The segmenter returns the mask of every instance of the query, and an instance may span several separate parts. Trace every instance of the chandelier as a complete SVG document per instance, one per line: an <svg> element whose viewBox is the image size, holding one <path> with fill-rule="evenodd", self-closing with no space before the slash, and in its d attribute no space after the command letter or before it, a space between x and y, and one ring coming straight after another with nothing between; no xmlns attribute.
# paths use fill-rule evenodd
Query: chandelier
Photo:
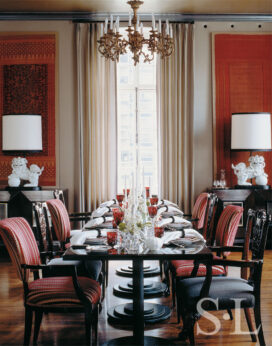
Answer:
<svg viewBox="0 0 272 346"><path fill-rule="evenodd" d="M140 21L139 15L136 14L139 8L143 3L143 1L137 0L132 0L127 2L131 7L133 11L133 16L131 19L131 12L129 15L129 21L127 30L127 39L122 36L119 32L119 17L117 17L115 23L113 23L113 15L110 16L110 20L106 17L105 24L101 23L101 30L103 34L98 41L98 50L104 57L113 61L119 61L119 56L127 53L127 47L132 52L132 56L135 66L139 61L141 55L146 63L153 60L155 52L163 58L170 56L174 49L173 33L168 20L166 20L166 25L163 29L161 20L158 21L158 25L156 26L155 18L152 14L152 27L148 39L145 38L143 32L143 25Z"/></svg>

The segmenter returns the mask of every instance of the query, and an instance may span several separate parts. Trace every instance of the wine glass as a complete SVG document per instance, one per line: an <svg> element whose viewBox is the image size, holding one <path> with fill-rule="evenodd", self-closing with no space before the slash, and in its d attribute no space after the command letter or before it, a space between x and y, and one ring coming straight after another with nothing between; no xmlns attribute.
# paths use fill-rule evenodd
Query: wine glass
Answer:
<svg viewBox="0 0 272 346"><path fill-rule="evenodd" d="M150 204L152 205L156 205L158 202L158 197L157 196L154 196L150 197Z"/></svg>
<svg viewBox="0 0 272 346"><path fill-rule="evenodd" d="M113 208L112 210L113 214L113 218L116 225L118 226L122 221L124 216L124 212L118 208Z"/></svg>
<svg viewBox="0 0 272 346"><path fill-rule="evenodd" d="M118 234L116 230L111 230L113 231L108 231L107 234L107 244L113 249L116 244L117 246L117 236Z"/></svg>
<svg viewBox="0 0 272 346"><path fill-rule="evenodd" d="M123 202L125 196L123 195L125 194L118 194L117 193L116 198L120 206L122 206L122 202Z"/></svg>

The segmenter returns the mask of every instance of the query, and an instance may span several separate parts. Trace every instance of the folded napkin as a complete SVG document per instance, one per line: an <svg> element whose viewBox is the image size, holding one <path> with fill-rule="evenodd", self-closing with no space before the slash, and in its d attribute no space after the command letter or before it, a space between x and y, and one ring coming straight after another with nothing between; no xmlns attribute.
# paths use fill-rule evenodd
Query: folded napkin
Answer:
<svg viewBox="0 0 272 346"><path fill-rule="evenodd" d="M100 207L93 211L92 214L92 218L95 218L100 217L111 211L110 207L101 207L100 205Z"/></svg>
<svg viewBox="0 0 272 346"><path fill-rule="evenodd" d="M183 229L185 230L169 232L165 232L162 238L164 244L166 244L173 240L181 238L196 238L204 242L206 242L206 241L202 235L197 231L193 229Z"/></svg>
<svg viewBox="0 0 272 346"><path fill-rule="evenodd" d="M159 208L164 205L170 206L169 205L173 206L177 208L179 208L178 205L173 202L170 202L172 201L162 199L162 200L159 201L157 205Z"/></svg>
<svg viewBox="0 0 272 346"><path fill-rule="evenodd" d="M187 228L189 229L185 229L180 232L184 233L182 234L182 238L187 238L191 237L198 238L200 240L204 242L206 242L206 240L204 238L197 230L191 229Z"/></svg>
<svg viewBox="0 0 272 346"><path fill-rule="evenodd" d="M70 238L70 244L73 245L80 245L84 244L86 237L86 232L80 232L82 233L78 233L74 235Z"/></svg>
<svg viewBox="0 0 272 346"><path fill-rule="evenodd" d="M163 205L163 206L159 208L157 212L157 216L158 216L164 213L169 215L170 214L178 214L183 215L183 212L178 208L171 205Z"/></svg>
<svg viewBox="0 0 272 346"><path fill-rule="evenodd" d="M158 221L157 224L158 227L163 227L170 224L174 226L188 227L192 225L190 221L187 220L182 217L178 216L173 216L169 218L165 218Z"/></svg>
<svg viewBox="0 0 272 346"><path fill-rule="evenodd" d="M108 217L102 216L104 217L99 217L91 220L87 222L84 226L84 229L92 228L96 228L95 227L107 222L109 222L113 220L113 217Z"/></svg>
<svg viewBox="0 0 272 346"><path fill-rule="evenodd" d="M84 233L86 233L86 240L91 239L93 239L99 237L106 237L107 235L107 231L108 233L109 229L89 230L84 230L83 228Z"/></svg>
<svg viewBox="0 0 272 346"><path fill-rule="evenodd" d="M115 199L112 199L112 200L104 202L101 204L100 203L100 207L103 207L101 208L105 207L109 207L117 203Z"/></svg>
<svg viewBox="0 0 272 346"><path fill-rule="evenodd" d="M162 239L163 243L163 244L167 244L168 243L172 240L179 238L182 236L182 232L180 231L175 231L171 232L164 232L164 234L161 239Z"/></svg>

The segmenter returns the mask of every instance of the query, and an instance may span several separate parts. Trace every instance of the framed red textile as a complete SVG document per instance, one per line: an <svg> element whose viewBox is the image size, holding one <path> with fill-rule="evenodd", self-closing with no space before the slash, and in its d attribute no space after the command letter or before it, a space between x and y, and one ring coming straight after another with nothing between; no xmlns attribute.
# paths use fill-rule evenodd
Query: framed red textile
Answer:
<svg viewBox="0 0 272 346"><path fill-rule="evenodd" d="M230 148L231 130L231 113L262 112L272 112L272 34L213 34L213 71L214 93L214 115L213 119L214 125L214 175L218 174L221 168L226 170L227 181L228 187L237 184L237 180L231 168L232 163L244 162L248 165L249 152L231 152ZM266 164L265 171L269 176L269 184L272 184L272 152L254 152L253 154L264 155Z"/></svg>
<svg viewBox="0 0 272 346"><path fill-rule="evenodd" d="M39 166L44 166L44 170L39 180L39 185L44 186L56 186L56 161L55 138L55 70L56 48L56 38L54 34L12 34L10 35L0 35L0 118L4 114L40 114L42 117L42 131L43 151L40 153L25 153L24 155L28 161L28 166L33 163ZM2 119L0 119L0 185L7 185L8 175L11 174L11 161L14 156L22 156L22 154L12 155L3 153L2 148Z"/></svg>

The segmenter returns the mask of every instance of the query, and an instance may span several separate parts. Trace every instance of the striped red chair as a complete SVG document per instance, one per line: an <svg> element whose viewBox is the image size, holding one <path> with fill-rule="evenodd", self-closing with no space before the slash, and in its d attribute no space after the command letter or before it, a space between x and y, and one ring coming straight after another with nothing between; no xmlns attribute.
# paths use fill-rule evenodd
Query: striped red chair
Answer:
<svg viewBox="0 0 272 346"><path fill-rule="evenodd" d="M191 218L192 224L194 229L199 230L203 228L204 224L205 217L205 213L207 209L208 200L209 198L209 194L204 192L205 193L201 193L197 198L193 207Z"/></svg>
<svg viewBox="0 0 272 346"><path fill-rule="evenodd" d="M23 283L24 291L25 319L25 324L24 345L29 345L30 341L32 325L32 319L33 311L35 314L35 322L33 344L37 344L38 336L43 313L48 312L67 312L65 313L82 312L85 314L86 340L87 345L92 344L92 327L94 327L95 337L95 343L97 339L98 304L100 300L101 292L100 286L96 281L86 277L77 277L75 266L70 268L72 276L66 276L39 278L39 270L45 269L46 265L42 265L38 248L34 235L29 225L25 219L21 218L8 218L0 221L0 233L13 263L16 267L19 278ZM34 281L29 281L30 271L34 272Z"/></svg>
<svg viewBox="0 0 272 346"><path fill-rule="evenodd" d="M215 240L217 246L232 246L234 242L237 232L239 223L243 213L243 208L238 206L228 205L223 211L219 218L218 223L216 229ZM171 261L170 268L172 276L172 293L173 305L175 305L176 293L176 287L178 279L181 279L191 277L192 275L197 276L206 276L206 266L201 264L197 267L195 267L194 262L189 260L174 260L176 261ZM212 276L218 276L227 275L227 268L221 265L214 265L212 268ZM229 253L224 253L224 259Z"/></svg>
<svg viewBox="0 0 272 346"><path fill-rule="evenodd" d="M57 199L54 199L46 201L51 217L52 222L55 232L57 238L62 245L62 249L65 250L65 247L70 246L69 241L71 233L70 222L69 216L66 208L64 204L61 200ZM105 291L105 275L103 274L104 270L101 260L89 260L83 262L87 275L97 281L99 280L103 287L103 298Z"/></svg>

